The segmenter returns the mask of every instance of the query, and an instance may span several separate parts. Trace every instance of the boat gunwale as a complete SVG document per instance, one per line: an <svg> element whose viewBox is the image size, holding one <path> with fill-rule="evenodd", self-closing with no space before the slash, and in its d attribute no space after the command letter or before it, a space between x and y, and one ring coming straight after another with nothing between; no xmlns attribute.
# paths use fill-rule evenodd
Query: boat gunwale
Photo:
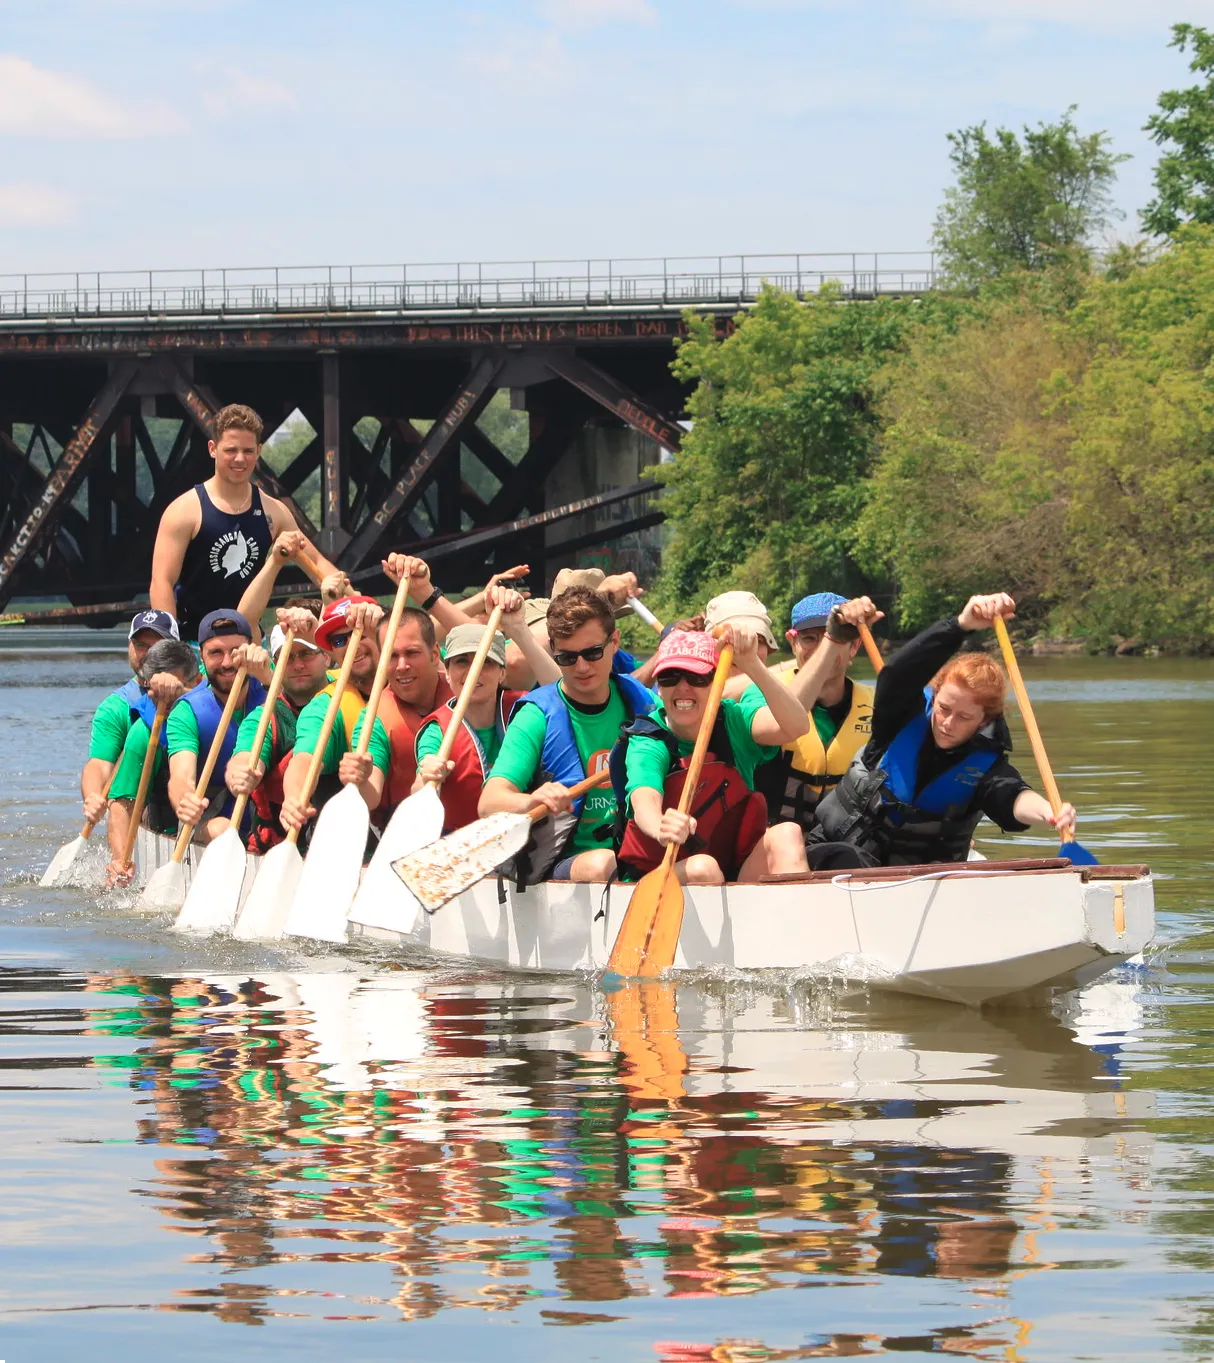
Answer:
<svg viewBox="0 0 1214 1363"><path fill-rule="evenodd" d="M902 866L838 869L786 873L764 876L756 884L769 886L830 884L845 876L848 882L898 882L932 875L965 874L989 876L1024 874L1079 874L1081 883L1097 880L1137 880L1151 878L1150 867L1144 864L1102 865L1089 866L1077 865L1065 858L1025 858L988 861L942 862Z"/></svg>

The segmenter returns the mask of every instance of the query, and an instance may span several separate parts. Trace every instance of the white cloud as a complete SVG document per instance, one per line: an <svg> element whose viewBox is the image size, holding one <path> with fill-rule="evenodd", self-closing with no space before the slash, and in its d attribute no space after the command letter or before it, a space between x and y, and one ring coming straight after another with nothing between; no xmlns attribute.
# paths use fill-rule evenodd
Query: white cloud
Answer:
<svg viewBox="0 0 1214 1363"><path fill-rule="evenodd" d="M0 184L0 228L17 228L59 226L73 219L76 202L70 196L48 187L28 184Z"/></svg>
<svg viewBox="0 0 1214 1363"><path fill-rule="evenodd" d="M0 54L0 133L46 137L130 138L167 132L177 127L176 120L164 110L139 110L114 100L77 77L35 66L30 60L13 54Z"/></svg>
<svg viewBox="0 0 1214 1363"><path fill-rule="evenodd" d="M587 28L617 22L651 25L657 22L657 11L648 0L545 0L543 11L546 17L563 28Z"/></svg>
<svg viewBox="0 0 1214 1363"><path fill-rule="evenodd" d="M1214 20L1214 0L1167 0L1153 5L1144 0L912 0L907 4L894 4L889 7L903 19L908 12L965 19L995 25L1046 23L1090 30L1165 30L1174 22L1208 23ZM757 11L821 11L873 17L872 0L729 0L735 7Z"/></svg>
<svg viewBox="0 0 1214 1363"><path fill-rule="evenodd" d="M196 69L203 78L202 104L209 117L218 118L249 112L296 111L299 106L296 96L285 84L263 77L251 75L235 64L218 61L197 63Z"/></svg>

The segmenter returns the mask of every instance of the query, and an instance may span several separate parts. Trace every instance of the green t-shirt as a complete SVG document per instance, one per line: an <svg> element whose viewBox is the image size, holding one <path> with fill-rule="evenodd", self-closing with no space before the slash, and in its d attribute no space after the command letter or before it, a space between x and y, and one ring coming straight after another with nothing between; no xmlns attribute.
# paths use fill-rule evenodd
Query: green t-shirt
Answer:
<svg viewBox="0 0 1214 1363"><path fill-rule="evenodd" d="M422 758L437 755L442 742L442 732L437 723L430 720L419 732L416 741L416 751L419 764ZM473 729L480 743L485 756L486 771L493 766L501 747L496 724L484 729L478 728Z"/></svg>
<svg viewBox="0 0 1214 1363"><path fill-rule="evenodd" d="M330 695L322 693L312 698L300 713L297 720L294 752L311 754L315 750L331 699ZM346 738L345 727L339 716L334 724L324 751L321 772L324 776L337 773L341 758L350 748ZM368 750L375 767L386 774L390 763L390 745L387 731L381 720L375 718ZM352 736L353 744L357 746L365 713L365 707Z"/></svg>
<svg viewBox="0 0 1214 1363"><path fill-rule="evenodd" d="M281 696L276 703L277 725L268 725L261 749L260 760L263 770L268 770L271 764L279 761L285 753L295 746L297 715ZM233 754L251 752L261 719L264 707L259 705L242 720L239 726ZM275 730L276 726L278 742L275 746Z"/></svg>
<svg viewBox="0 0 1214 1363"><path fill-rule="evenodd" d="M131 727L126 737L118 767L109 791L109 799L134 799L137 794L144 760L150 738L150 731L143 719L138 719ZM157 751L153 761L152 780L155 780L165 760L164 752L158 743Z"/></svg>
<svg viewBox="0 0 1214 1363"><path fill-rule="evenodd" d="M165 730L170 757L179 752L187 751L199 756L201 743L200 732L195 714L191 706L183 700L179 700L170 711L165 723Z"/></svg>
<svg viewBox="0 0 1214 1363"><path fill-rule="evenodd" d="M112 763L117 762L122 753L124 743L132 725L130 708L127 700L116 692L112 692L104 698L95 712L92 720L88 758Z"/></svg>
<svg viewBox="0 0 1214 1363"><path fill-rule="evenodd" d="M755 715L768 704L758 687L751 683L737 701L726 697L721 704L727 734L733 753L735 767L749 788L754 790L754 769L778 754L778 747L758 744L750 734ZM667 746L660 738L637 735L629 739L626 756L626 795L630 810L633 791L641 787L662 791L670 770L672 760ZM664 707L659 705L649 716L668 731ZM695 741L679 739L678 752L681 757L690 756Z"/></svg>
<svg viewBox="0 0 1214 1363"><path fill-rule="evenodd" d="M539 785L540 762L546 730L546 717L537 705L522 703L514 713L489 777L506 779L519 791L529 791ZM618 687L613 685L607 702L599 710L588 710L572 702L564 695L563 684L559 683L561 697L568 708L579 756L588 775L593 775L607 766L609 754L619 736L620 727L626 721L628 711ZM609 839L594 836L595 832L615 822L616 802L611 786L592 790L586 797L569 855L609 847Z"/></svg>

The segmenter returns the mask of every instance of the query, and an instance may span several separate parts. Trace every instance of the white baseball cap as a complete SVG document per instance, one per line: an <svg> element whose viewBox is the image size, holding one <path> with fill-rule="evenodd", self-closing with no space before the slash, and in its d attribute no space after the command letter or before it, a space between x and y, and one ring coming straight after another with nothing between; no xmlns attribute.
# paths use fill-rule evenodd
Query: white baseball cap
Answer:
<svg viewBox="0 0 1214 1363"><path fill-rule="evenodd" d="M286 633L282 626L276 624L271 631L269 643L269 651L272 658L277 658L285 642ZM319 647L315 644L302 637L297 636L294 642L314 651L320 651Z"/></svg>

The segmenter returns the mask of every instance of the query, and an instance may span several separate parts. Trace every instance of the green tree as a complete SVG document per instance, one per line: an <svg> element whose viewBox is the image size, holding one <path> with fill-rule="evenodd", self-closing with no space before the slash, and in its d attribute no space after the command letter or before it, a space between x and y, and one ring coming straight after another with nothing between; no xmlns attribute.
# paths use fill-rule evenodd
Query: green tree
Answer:
<svg viewBox="0 0 1214 1363"><path fill-rule="evenodd" d="M819 587L846 590L863 584L850 556L854 527L863 499L863 479L874 451L877 421L871 405L871 382L885 355L899 342L914 307L934 304L889 299L861 305L844 303L829 290L804 303L768 286L731 336L718 338L713 320L688 314L689 335L679 348L673 367L677 376L696 385L687 406L693 425L677 458L650 471L666 485L663 502L672 530L655 596L664 609L682 615L698 608L716 592L735 586L755 591L778 617L800 594Z"/></svg>
<svg viewBox="0 0 1214 1363"><path fill-rule="evenodd" d="M1092 236L1116 215L1110 193L1120 163L1129 158L1111 152L1107 133L1081 134L1075 125L1073 105L1059 122L1024 128L1023 142L1013 131L999 127L991 138L984 123L948 135L957 184L948 189L936 219L934 239L942 255L946 276L955 284L968 289L1015 269L1041 270L1077 253L1084 254Z"/></svg>
<svg viewBox="0 0 1214 1363"><path fill-rule="evenodd" d="M1173 26L1171 46L1193 54L1188 68L1204 80L1186 89L1165 91L1158 98L1159 111L1150 117L1144 128L1159 147L1172 147L1161 155L1154 172L1156 196L1140 214L1144 230L1158 236L1172 236L1184 222L1214 223L1214 36L1203 28L1181 23Z"/></svg>

